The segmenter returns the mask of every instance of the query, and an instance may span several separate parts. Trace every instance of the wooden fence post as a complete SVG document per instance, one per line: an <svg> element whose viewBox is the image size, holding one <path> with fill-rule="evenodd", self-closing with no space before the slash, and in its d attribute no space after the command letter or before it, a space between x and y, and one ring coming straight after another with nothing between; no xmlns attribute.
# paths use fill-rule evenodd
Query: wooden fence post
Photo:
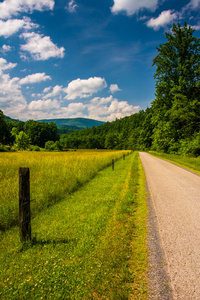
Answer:
<svg viewBox="0 0 200 300"><path fill-rule="evenodd" d="M123 154L123 160L125 160L125 154Z"/></svg>
<svg viewBox="0 0 200 300"><path fill-rule="evenodd" d="M114 159L112 159L112 170L114 170Z"/></svg>
<svg viewBox="0 0 200 300"><path fill-rule="evenodd" d="M19 171L19 217L20 237L21 241L31 240L31 226L30 219L31 221L30 208L30 175L29 168L20 168Z"/></svg>

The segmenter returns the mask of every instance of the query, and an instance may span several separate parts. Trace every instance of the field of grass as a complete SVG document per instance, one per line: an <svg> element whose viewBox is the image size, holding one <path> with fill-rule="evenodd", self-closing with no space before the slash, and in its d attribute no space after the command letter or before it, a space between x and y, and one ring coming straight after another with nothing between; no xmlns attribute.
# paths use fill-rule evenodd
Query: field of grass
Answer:
<svg viewBox="0 0 200 300"><path fill-rule="evenodd" d="M7 299L88 299L138 299L148 299L148 292L147 275L148 265L146 238L147 234L146 221L148 211L144 186L145 178L138 153L134 153L123 160L118 160L115 164L115 171L110 167L98 172L96 176L86 184L71 194L67 193L62 201L37 213L36 217L32 221L32 230L33 242L22 245L19 238L18 227L13 227L2 234L0 245L0 299Z"/></svg>
<svg viewBox="0 0 200 300"><path fill-rule="evenodd" d="M113 158L116 160L123 156L126 151L78 151L74 152L71 151L67 152L28 152L6 153L0 153L0 184L1 188L0 199L0 232L18 223L19 205L18 195L19 185L19 167L30 167L31 199L36 199L32 203L32 215L33 217L40 211L62 200L66 195L71 193L91 179L101 170L111 164Z"/></svg>
<svg viewBox="0 0 200 300"><path fill-rule="evenodd" d="M160 158L173 162L178 165L181 166L185 167L191 170L197 172L195 173L200 174L200 156L195 158L195 157L186 156L182 155L170 154L161 153L153 152L148 152L151 154L159 158Z"/></svg>

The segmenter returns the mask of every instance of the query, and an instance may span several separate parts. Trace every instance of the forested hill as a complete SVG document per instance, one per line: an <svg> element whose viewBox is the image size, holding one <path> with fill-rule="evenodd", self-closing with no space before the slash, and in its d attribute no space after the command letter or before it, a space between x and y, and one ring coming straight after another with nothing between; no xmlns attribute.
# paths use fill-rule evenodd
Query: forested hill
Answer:
<svg viewBox="0 0 200 300"><path fill-rule="evenodd" d="M151 109L147 108L145 112L143 110L138 113L112 122L108 122L102 125L95 127L84 129L79 131L61 135L60 141L63 146L67 148L88 148L95 149L93 148L104 149L130 149L134 150L139 149L149 149L151 146L151 141L152 127L150 122L149 122L151 114Z"/></svg>
<svg viewBox="0 0 200 300"><path fill-rule="evenodd" d="M93 126L98 126L104 124L105 122L95 120L86 118L65 118L63 119L51 119L37 120L40 122L45 122L47 123L54 122L58 127L63 128L66 126L69 127L73 127L75 126L77 128L89 128Z"/></svg>

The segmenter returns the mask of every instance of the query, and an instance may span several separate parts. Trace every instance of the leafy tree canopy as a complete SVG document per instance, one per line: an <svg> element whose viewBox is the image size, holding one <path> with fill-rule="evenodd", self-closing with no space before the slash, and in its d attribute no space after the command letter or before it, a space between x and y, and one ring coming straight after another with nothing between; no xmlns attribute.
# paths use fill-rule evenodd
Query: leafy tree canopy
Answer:
<svg viewBox="0 0 200 300"><path fill-rule="evenodd" d="M17 135L16 136L16 144L18 149L21 150L25 150L29 148L30 144L30 139L27 134L22 131Z"/></svg>
<svg viewBox="0 0 200 300"><path fill-rule="evenodd" d="M186 139L195 133L199 131L200 127L199 123L200 119L200 39L194 36L195 29L193 29L185 23L183 27L179 24L177 25L173 24L172 33L166 33L166 42L158 47L158 55L154 58L153 63L156 67L155 77L156 81L156 98L152 104L153 143L153 149L159 151L161 150L166 152L178 148L173 146L178 143L180 139Z"/></svg>
<svg viewBox="0 0 200 300"><path fill-rule="evenodd" d="M9 129L5 120L5 117L2 111L0 109L0 143L5 144L10 144L12 140L11 137L11 135Z"/></svg>

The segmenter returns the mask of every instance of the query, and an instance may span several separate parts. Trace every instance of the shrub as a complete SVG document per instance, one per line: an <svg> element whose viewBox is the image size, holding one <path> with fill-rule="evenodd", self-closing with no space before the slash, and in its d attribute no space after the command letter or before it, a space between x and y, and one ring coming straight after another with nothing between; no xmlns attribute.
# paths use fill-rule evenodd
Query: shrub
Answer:
<svg viewBox="0 0 200 300"><path fill-rule="evenodd" d="M36 145L36 146L31 145L29 149L31 151L40 151L41 150L39 146Z"/></svg>
<svg viewBox="0 0 200 300"><path fill-rule="evenodd" d="M5 146L5 145L0 144L0 152L6 152L10 151L10 148Z"/></svg>
<svg viewBox="0 0 200 300"><path fill-rule="evenodd" d="M45 143L45 149L49 151L55 151L53 150L62 151L63 148L58 140L57 142L56 140L55 144L53 141L49 141Z"/></svg>
<svg viewBox="0 0 200 300"><path fill-rule="evenodd" d="M54 143L54 150L62 151L63 149L63 148L60 143L61 142L57 141Z"/></svg>
<svg viewBox="0 0 200 300"><path fill-rule="evenodd" d="M45 144L45 149L49 151L55 150L54 149L54 142L52 141L47 141Z"/></svg>

